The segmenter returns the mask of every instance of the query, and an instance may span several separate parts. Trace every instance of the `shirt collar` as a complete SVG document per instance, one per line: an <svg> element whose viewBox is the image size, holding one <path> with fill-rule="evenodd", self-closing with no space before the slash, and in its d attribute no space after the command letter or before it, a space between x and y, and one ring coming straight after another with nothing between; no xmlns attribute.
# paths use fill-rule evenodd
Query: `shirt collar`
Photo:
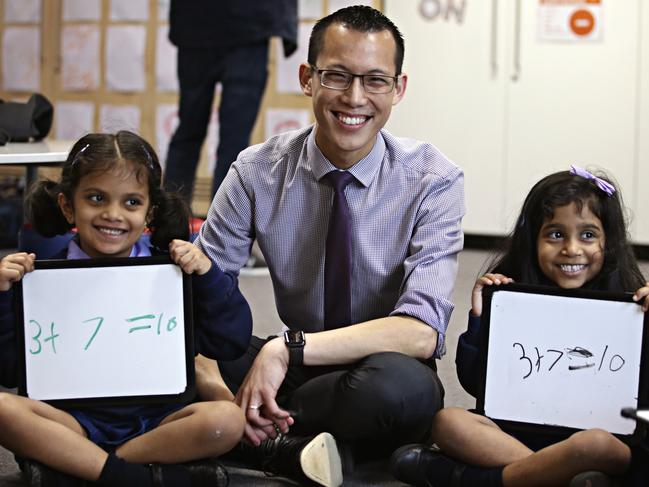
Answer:
<svg viewBox="0 0 649 487"><path fill-rule="evenodd" d="M379 169L385 153L386 146L381 132L377 133L375 144L370 153L347 170L364 186L368 187L373 180ZM309 135L307 141L307 157L315 177L318 181L324 177L329 172L340 169L334 165L322 154L315 141L315 135L317 128L316 125Z"/></svg>
<svg viewBox="0 0 649 487"><path fill-rule="evenodd" d="M67 259L86 259L90 258L80 247L78 243L78 236L76 236L69 241ZM134 244L129 257L146 257L151 256L150 249L142 237Z"/></svg>

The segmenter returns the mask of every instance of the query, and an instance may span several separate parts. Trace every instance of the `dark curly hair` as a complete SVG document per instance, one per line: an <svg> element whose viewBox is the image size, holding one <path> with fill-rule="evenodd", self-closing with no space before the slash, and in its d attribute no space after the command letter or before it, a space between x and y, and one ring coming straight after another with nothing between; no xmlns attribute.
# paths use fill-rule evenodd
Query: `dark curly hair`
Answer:
<svg viewBox="0 0 649 487"><path fill-rule="evenodd" d="M489 267L492 272L501 273L512 278L517 282L529 284L553 284L543 274L538 264L537 251L537 239L541 228L545 220L553 217L556 208L574 203L579 211L585 206L601 221L605 236L604 264L600 273L586 286L606 290L612 281L619 282L624 291L635 291L645 283L644 279L640 271L634 254L628 240L626 220L623 208L622 198L618 189L610 196L598 187L593 180L574 174L569 171L562 171L548 175L534 185L525 199L515 227L505 244L504 252L500 257L496 257ZM612 184L610 178L602 172L596 174L603 180Z"/></svg>

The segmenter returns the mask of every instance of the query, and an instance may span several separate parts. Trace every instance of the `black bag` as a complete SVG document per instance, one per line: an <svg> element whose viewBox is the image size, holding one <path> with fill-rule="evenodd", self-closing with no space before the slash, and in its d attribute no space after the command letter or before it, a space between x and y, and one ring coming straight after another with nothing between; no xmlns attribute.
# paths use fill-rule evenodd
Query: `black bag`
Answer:
<svg viewBox="0 0 649 487"><path fill-rule="evenodd" d="M19 142L25 142L43 139L49 133L53 119L53 107L49 100L41 94L35 93L29 99L26 103L0 101L0 146L10 141Z"/></svg>

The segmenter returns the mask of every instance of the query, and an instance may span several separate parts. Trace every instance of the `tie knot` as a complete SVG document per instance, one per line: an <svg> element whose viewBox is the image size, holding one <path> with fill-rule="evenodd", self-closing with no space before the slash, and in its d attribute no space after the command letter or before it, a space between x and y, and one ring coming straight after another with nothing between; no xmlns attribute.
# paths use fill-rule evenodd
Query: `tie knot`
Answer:
<svg viewBox="0 0 649 487"><path fill-rule="evenodd" d="M354 180L354 176L347 171L342 171L334 170L325 175L325 177L334 189L335 193L339 193L343 192L347 185Z"/></svg>

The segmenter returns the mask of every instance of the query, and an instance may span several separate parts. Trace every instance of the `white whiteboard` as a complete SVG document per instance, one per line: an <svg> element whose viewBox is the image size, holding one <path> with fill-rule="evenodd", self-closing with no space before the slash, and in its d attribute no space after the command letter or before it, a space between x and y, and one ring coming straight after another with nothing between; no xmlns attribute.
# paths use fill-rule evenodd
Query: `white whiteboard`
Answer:
<svg viewBox="0 0 649 487"><path fill-rule="evenodd" d="M34 270L22 279L25 374L25 391L28 397L41 400L56 400L134 396L153 396L182 394L188 386L184 300L182 270L174 264L138 265L38 269Z"/></svg>
<svg viewBox="0 0 649 487"><path fill-rule="evenodd" d="M502 290L493 293L490 312L486 377L484 399L484 413L491 418L543 425L554 425L580 429L601 428L617 434L630 435L635 431L635 422L620 417L622 407L637 407L643 337L644 312L637 303L514 292Z"/></svg>

